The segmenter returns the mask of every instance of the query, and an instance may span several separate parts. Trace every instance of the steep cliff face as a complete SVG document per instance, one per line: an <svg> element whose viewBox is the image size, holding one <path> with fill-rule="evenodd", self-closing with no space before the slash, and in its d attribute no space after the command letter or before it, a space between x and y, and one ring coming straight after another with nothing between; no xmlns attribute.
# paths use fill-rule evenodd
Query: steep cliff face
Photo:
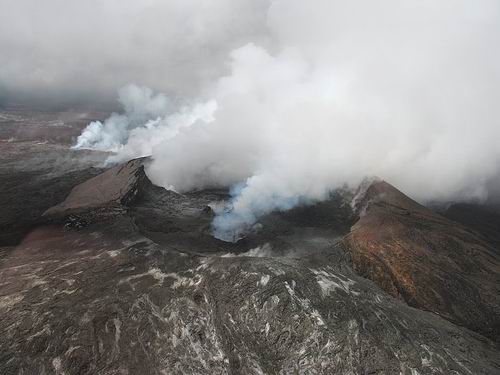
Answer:
<svg viewBox="0 0 500 375"><path fill-rule="evenodd" d="M420 205L387 183L380 181L372 184L357 204L357 208L361 214L359 221L353 226L351 232L343 241L343 245L351 251L354 271L372 280L390 294L405 301L412 306L437 313L449 320L483 334L498 341L500 332L500 253L474 231L447 219Z"/></svg>
<svg viewBox="0 0 500 375"><path fill-rule="evenodd" d="M144 171L144 164L148 158L138 158L121 165L116 166L97 176L96 176L73 188L67 198L61 203L48 209L44 212L43 217L50 221L59 221L66 220L68 224L85 223L94 222L105 217L123 214L126 210L128 205L131 204L141 189L145 188L145 186L151 184Z"/></svg>

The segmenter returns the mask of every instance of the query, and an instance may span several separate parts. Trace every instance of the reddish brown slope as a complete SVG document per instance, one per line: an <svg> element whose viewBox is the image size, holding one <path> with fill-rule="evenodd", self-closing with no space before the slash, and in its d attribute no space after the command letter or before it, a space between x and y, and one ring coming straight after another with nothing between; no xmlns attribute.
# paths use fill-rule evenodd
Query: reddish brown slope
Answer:
<svg viewBox="0 0 500 375"><path fill-rule="evenodd" d="M66 219L69 217L79 217L82 219L93 221L96 216L112 216L120 213L125 210L125 206L135 198L142 186L150 183L145 174L143 165L147 158L137 158L109 169L103 173L88 180L74 187L63 202L46 210L43 216L48 219L55 220Z"/></svg>
<svg viewBox="0 0 500 375"><path fill-rule="evenodd" d="M371 279L392 295L406 301L409 305L425 310L430 310L458 324L472 329L498 341L500 329L500 261L499 252L486 242L479 234L441 216L415 202L386 182L375 182L369 187L361 200L356 204L362 216L342 243L351 251L354 268L360 274Z"/></svg>

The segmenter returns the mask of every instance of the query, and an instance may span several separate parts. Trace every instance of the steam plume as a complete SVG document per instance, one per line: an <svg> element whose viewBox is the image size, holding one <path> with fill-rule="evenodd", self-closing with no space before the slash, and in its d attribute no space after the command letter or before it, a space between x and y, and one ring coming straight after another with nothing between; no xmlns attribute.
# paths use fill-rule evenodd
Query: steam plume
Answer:
<svg viewBox="0 0 500 375"><path fill-rule="evenodd" d="M500 100L500 2L486 0L468 1L326 1L275 0L269 2L265 15L258 12L248 15L257 19L247 24L264 24L265 37L255 38L255 29L239 39L245 42L231 51L217 70L221 74L217 80L200 84L199 95L187 95L182 99L153 93L148 89L130 86L119 94L125 113L112 116L103 123L91 123L79 139L77 146L118 151L115 160L150 154L154 161L147 172L155 183L181 191L217 185L238 185L230 209L220 211L213 224L219 238L230 239L255 223L259 216L276 209L285 210L298 204L324 199L329 191L346 183L355 186L367 175L376 175L388 180L418 199L484 199L499 170Z"/></svg>

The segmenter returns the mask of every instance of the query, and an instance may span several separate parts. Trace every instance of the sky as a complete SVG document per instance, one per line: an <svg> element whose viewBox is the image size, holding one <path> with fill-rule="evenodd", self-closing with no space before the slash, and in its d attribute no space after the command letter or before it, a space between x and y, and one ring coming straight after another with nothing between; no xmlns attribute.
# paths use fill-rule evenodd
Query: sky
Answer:
<svg viewBox="0 0 500 375"><path fill-rule="evenodd" d="M266 38L266 14L269 2L260 0L216 0L212 1L198 0L146 0L142 1L122 0L43 0L0 0L0 97L5 102L65 103L69 105L109 103L114 104L117 90L129 83L147 86L173 95L184 96L197 94L206 84L217 77L225 70L224 63L229 51L251 40L259 42Z"/></svg>
<svg viewBox="0 0 500 375"><path fill-rule="evenodd" d="M222 0L122 1L0 0L1 8L10 10L0 13L0 100L30 103L112 103L118 110L106 120L89 124L74 147L115 151L112 162L151 154L153 162L146 173L156 184L180 191L216 186L232 186L234 197L229 207L218 215L214 224L221 238L254 224L262 214L324 199L333 190L345 184L355 187L366 177L379 176L420 201L441 200L482 200L498 193L500 163L500 2L493 0L462 1L340 0Z"/></svg>

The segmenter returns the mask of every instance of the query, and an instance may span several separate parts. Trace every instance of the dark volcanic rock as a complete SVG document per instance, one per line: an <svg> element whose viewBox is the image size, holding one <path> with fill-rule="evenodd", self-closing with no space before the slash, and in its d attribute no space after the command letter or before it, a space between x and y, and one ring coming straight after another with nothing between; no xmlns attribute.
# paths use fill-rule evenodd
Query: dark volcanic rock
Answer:
<svg viewBox="0 0 500 375"><path fill-rule="evenodd" d="M95 168L89 168L81 170L69 172L61 176L43 177L42 179L37 173L23 172L4 174L0 173L0 178L3 192L0 196L0 206L2 210L0 217L0 246L11 245L15 245L21 241L24 236L39 222L40 217L46 209L62 200L70 191L74 185L82 182L102 172Z"/></svg>
<svg viewBox="0 0 500 375"><path fill-rule="evenodd" d="M406 301L409 305L434 312L453 322L481 333L498 341L500 333L500 253L474 231L441 216L418 204L385 182L374 182L357 203L362 216L352 229L351 233L344 239L343 244L351 251L354 269L360 274L371 279L392 295Z"/></svg>
<svg viewBox="0 0 500 375"><path fill-rule="evenodd" d="M500 205L498 204L486 202L482 204L468 203L453 203L440 213L451 220L456 221L482 234L489 242L493 244L498 251L500 251Z"/></svg>
<svg viewBox="0 0 500 375"><path fill-rule="evenodd" d="M126 206L131 203L138 193L142 186L150 183L144 172L144 163L148 158L134 159L122 165L116 166L97 176L73 188L67 198L61 203L48 209L43 215L46 219L53 220L70 219L69 223L78 222L83 222L87 223L92 222L104 217L118 215L122 213L126 210Z"/></svg>
<svg viewBox="0 0 500 375"><path fill-rule="evenodd" d="M150 184L141 189L134 201L130 206L129 215L133 217L140 230L144 235L158 243L173 247L183 252L192 253L225 252L238 248L238 246L215 239L211 234L211 223L214 215L208 204L227 198L227 191L216 191L212 190L187 194L181 194Z"/></svg>
<svg viewBox="0 0 500 375"><path fill-rule="evenodd" d="M64 200L73 187L101 173L103 169L93 167L106 157L104 153L90 153L86 151L71 151L58 145L29 142L0 142L0 242L0 246L17 245L22 239L35 225L39 224L39 220L44 211Z"/></svg>
<svg viewBox="0 0 500 375"><path fill-rule="evenodd" d="M122 373L167 374L241 374L304 373L333 374L494 374L500 371L498 348L487 339L452 324L431 313L416 310L384 294L372 283L356 275L334 257L302 259L192 256L156 244L134 232L134 226L123 216L111 227L95 225L79 231L50 227L40 227L3 259L0 270L2 283L0 301L0 373L109 374Z"/></svg>
<svg viewBox="0 0 500 375"><path fill-rule="evenodd" d="M109 112L95 111L78 111L72 110L50 111L19 106L13 106L9 108L2 107L0 110L0 140L12 140L17 142L38 141L70 145L74 142L84 128L91 122L97 120L103 120L109 116Z"/></svg>
<svg viewBox="0 0 500 375"><path fill-rule="evenodd" d="M354 222L351 209L340 194L335 194L327 200L308 207L300 207L284 212L274 212L261 218L258 224L260 228L243 239L235 243L224 242L213 237L211 224L214 216L211 206L230 198L226 189L206 190L180 194L150 184L143 187L130 207L129 212L144 235L158 243L174 247L181 251L191 253L228 253L239 254L264 246L271 248L274 255L286 255L301 256L327 248L348 232L350 227Z"/></svg>
<svg viewBox="0 0 500 375"><path fill-rule="evenodd" d="M498 260L482 237L423 208L388 185L376 184L357 200L359 209L365 213L340 247L338 243L357 218L347 203L352 197L337 195L316 205L285 212L275 212L261 219L260 228L234 245L211 237L212 205L228 198L226 190L209 190L180 194L152 185L144 173L143 160L134 160L81 183L98 172L84 163L94 153L65 151L52 146L8 142L1 156L0 170L8 188L0 192L9 225L25 211L32 210L30 225L38 225L17 246L0 248L0 374L9 374L373 374L500 374L500 347L491 340L462 326L462 320L476 313L474 330L494 337L487 329L496 319ZM43 221L37 219L43 211L67 198L49 211ZM401 298L420 309L409 307Z"/></svg>

